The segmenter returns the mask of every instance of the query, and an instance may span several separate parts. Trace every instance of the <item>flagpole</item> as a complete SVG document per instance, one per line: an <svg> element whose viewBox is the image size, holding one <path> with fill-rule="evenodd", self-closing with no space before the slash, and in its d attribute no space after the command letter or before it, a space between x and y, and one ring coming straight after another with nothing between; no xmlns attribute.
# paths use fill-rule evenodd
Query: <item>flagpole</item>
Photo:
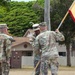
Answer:
<svg viewBox="0 0 75 75"><path fill-rule="evenodd" d="M57 29L59 29L66 18L69 13L69 11L67 11L67 12L62 20L59 25ZM70 7L69 9L71 9L73 6L75 2L75 0Z"/></svg>
<svg viewBox="0 0 75 75"><path fill-rule="evenodd" d="M67 12L62 20L59 25L57 29L59 29L66 18L69 12L67 10Z"/></svg>

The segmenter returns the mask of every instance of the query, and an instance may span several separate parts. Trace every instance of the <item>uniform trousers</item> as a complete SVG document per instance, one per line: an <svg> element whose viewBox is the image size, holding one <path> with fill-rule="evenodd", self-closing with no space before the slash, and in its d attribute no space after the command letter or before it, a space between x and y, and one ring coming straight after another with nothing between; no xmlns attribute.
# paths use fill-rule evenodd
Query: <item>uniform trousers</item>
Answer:
<svg viewBox="0 0 75 75"><path fill-rule="evenodd" d="M40 63L38 64L38 62L41 60L34 60L34 67L36 67L37 63L38 65L36 69L35 72L35 75L40 75Z"/></svg>
<svg viewBox="0 0 75 75"><path fill-rule="evenodd" d="M40 70L41 74L42 75L48 75L48 71L49 65L50 64L51 71L51 75L58 75L58 67L59 65L57 59L59 58L55 57L51 58L45 57L41 57L41 66L40 64L41 67L40 68L41 72Z"/></svg>

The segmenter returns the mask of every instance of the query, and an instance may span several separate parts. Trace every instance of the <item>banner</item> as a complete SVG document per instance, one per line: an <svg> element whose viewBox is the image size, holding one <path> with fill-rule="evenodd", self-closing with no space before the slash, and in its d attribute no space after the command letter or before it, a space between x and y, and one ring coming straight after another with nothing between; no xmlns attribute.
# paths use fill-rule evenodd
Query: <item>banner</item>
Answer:
<svg viewBox="0 0 75 75"><path fill-rule="evenodd" d="M72 6L69 10L69 12L74 22L75 22L75 0Z"/></svg>

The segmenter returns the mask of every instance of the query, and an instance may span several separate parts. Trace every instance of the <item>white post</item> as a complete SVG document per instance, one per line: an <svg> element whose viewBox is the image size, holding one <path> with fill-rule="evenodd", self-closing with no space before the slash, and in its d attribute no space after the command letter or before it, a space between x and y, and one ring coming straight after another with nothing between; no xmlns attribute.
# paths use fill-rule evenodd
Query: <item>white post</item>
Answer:
<svg viewBox="0 0 75 75"><path fill-rule="evenodd" d="M51 26L50 19L50 0L44 0L44 22L46 22L48 26L48 30L51 30Z"/></svg>

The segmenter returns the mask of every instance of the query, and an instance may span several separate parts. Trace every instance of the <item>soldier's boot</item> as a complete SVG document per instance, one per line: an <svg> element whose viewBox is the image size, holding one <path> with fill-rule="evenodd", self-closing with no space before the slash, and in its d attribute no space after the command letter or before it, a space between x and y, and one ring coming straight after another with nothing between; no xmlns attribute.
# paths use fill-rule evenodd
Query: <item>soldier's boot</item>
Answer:
<svg viewBox="0 0 75 75"><path fill-rule="evenodd" d="M0 62L0 75L2 75L2 67Z"/></svg>
<svg viewBox="0 0 75 75"><path fill-rule="evenodd" d="M54 75L58 75L56 74L51 74Z"/></svg>
<svg viewBox="0 0 75 75"><path fill-rule="evenodd" d="M0 67L0 75L2 75L2 69Z"/></svg>

